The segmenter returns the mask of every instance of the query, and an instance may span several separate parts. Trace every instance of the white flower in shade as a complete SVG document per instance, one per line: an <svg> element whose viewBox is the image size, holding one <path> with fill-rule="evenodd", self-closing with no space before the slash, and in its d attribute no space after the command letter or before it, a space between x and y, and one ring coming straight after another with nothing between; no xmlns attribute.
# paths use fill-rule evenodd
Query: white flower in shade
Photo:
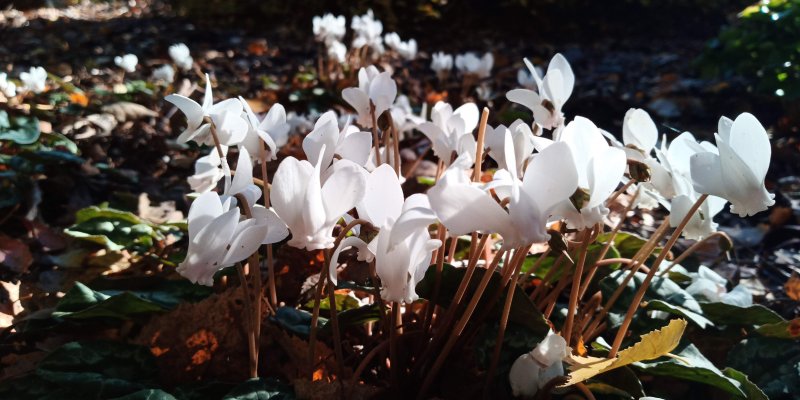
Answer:
<svg viewBox="0 0 800 400"><path fill-rule="evenodd" d="M16 96L16 86L14 83L7 80L7 73L0 73L0 92L2 92L4 96L8 98Z"/></svg>
<svg viewBox="0 0 800 400"><path fill-rule="evenodd" d="M718 302L741 307L748 307L753 305L753 296L749 289L742 285L738 285L729 292L726 287L727 280L712 270L705 266L701 265L696 273L692 273L692 283L685 289L689 294L707 302Z"/></svg>
<svg viewBox="0 0 800 400"><path fill-rule="evenodd" d="M347 48L342 42L338 41L331 41L327 46L327 54L328 58L342 65L346 60Z"/></svg>
<svg viewBox="0 0 800 400"><path fill-rule="evenodd" d="M492 128L487 125L485 136L485 148L488 149L488 155L497 162L499 168L508 170L511 168L515 168L519 176L523 176L525 168L532 157L534 149L533 134L529 126L520 120L516 120L508 128L502 125ZM509 136L513 141L512 145L515 155L516 165L508 165L505 159L504 148L505 144L504 141Z"/></svg>
<svg viewBox="0 0 800 400"><path fill-rule="evenodd" d="M615 191L623 176L627 165L625 152L608 144L599 130L591 120L581 117L577 117L567 125L560 136L560 141L569 146L578 175L578 183L579 191L573 196L565 200L560 204L559 211L566 219L569 227L577 229L587 228L603 221L603 217L608 214L609 209L605 207L605 203L609 196ZM552 145L553 141L539 137L535 137L534 142L538 151Z"/></svg>
<svg viewBox="0 0 800 400"><path fill-rule="evenodd" d="M383 164L374 170L367 179L365 196L357 208L360 217L367 220L379 229L379 234L368 244L353 236L344 240L334 254L329 269L331 281L336 282L336 260L340 251L345 248L352 246L359 249L359 259L375 259L376 271L381 280L381 296L384 300L410 303L418 299L415 289L417 283L423 278L432 258L432 251L440 246L441 242L430 237L428 226L436 221L436 217L431 209L427 196L423 194L415 194L404 200L399 178L393 169L387 164Z"/></svg>
<svg viewBox="0 0 800 400"><path fill-rule="evenodd" d="M384 38L384 42L388 47L397 52L400 57L406 60L413 60L417 54L417 43L413 38L406 42L402 41L397 33L392 32L385 35Z"/></svg>
<svg viewBox="0 0 800 400"><path fill-rule="evenodd" d="M490 76L494 61L492 53L488 52L479 58L474 52L469 52L456 56L455 63L456 68L463 74L470 74L482 79Z"/></svg>
<svg viewBox="0 0 800 400"><path fill-rule="evenodd" d="M365 15L359 16L354 16L351 22L351 28L354 32L354 38L351 46L356 49L364 47L369 47L373 52L373 58L384 53L384 48L382 38L383 27L382 22L375 19L371 8Z"/></svg>
<svg viewBox="0 0 800 400"><path fill-rule="evenodd" d="M323 145L315 164L290 157L283 160L275 173L270 198L276 213L288 226L293 235L288 244L294 247L316 250L333 247L334 239L332 235L334 227L339 219L361 201L365 193L366 177L362 167L348 160L339 160L326 172L327 178L323 183L321 179L321 163L325 149Z"/></svg>
<svg viewBox="0 0 800 400"><path fill-rule="evenodd" d="M209 76L206 73L206 89L202 105L184 96L177 94L168 95L165 100L175 105L183 112L187 119L187 127L177 139L179 143L185 143L192 140L200 144L214 145L210 132L210 125L205 118L209 117L215 125L221 144L230 146L240 143L246 136L248 129L248 122L242 118L243 107L240 99L228 99L214 104Z"/></svg>
<svg viewBox="0 0 800 400"><path fill-rule="evenodd" d="M743 217L763 211L774 204L774 195L767 192L764 182L771 158L771 148L766 130L752 114L743 113L733 121L724 117L720 120L719 131L715 136L719 154L704 152L693 155L691 159L691 175L695 191L724 198L732 204L731 211Z"/></svg>
<svg viewBox="0 0 800 400"><path fill-rule="evenodd" d="M263 195L262 188L254 184L252 175L253 167L250 155L245 147L239 147L239 155L235 173L230 183L226 182L223 194L220 197L224 203L229 198L233 198L232 205L237 205L236 195L240 195L245 198L250 208L254 207L258 199Z"/></svg>
<svg viewBox="0 0 800 400"><path fill-rule="evenodd" d="M259 121L249 104L243 97L239 98L243 106L248 124L248 129L247 134L240 144L240 147L245 147L254 160L264 162L277 159L278 148L287 142L290 127L287 121L285 109L279 102L272 105L263 120ZM263 159L260 155L261 151L262 141L266 146L266 152Z"/></svg>
<svg viewBox="0 0 800 400"><path fill-rule="evenodd" d="M431 122L422 122L417 128L426 135L431 142L434 154L448 166L454 159L462 154L469 153L474 160L477 144L471 132L477 127L479 120L479 112L477 106L473 103L464 104L454 111L451 105L440 101L435 104L431 111Z"/></svg>
<svg viewBox="0 0 800 400"><path fill-rule="evenodd" d="M175 71L173 67L169 64L165 64L155 69L152 74L153 79L166 82L167 83L172 83L174 80Z"/></svg>
<svg viewBox="0 0 800 400"><path fill-rule="evenodd" d="M426 102L422 104L420 115L415 114L411 106L409 98L404 95L399 95L390 109L392 117L392 121L397 132L401 135L401 139L404 138L404 134L417 128L418 125L425 122L425 117L427 105Z"/></svg>
<svg viewBox="0 0 800 400"><path fill-rule="evenodd" d="M700 195L693 188L690 172L690 161L692 156L698 153L707 152L719 153L716 147L707 142L698 143L690 132L684 132L671 142L668 147L664 138L661 148L655 150L659 163L650 158L645 159L645 164L651 169L651 180L647 185L656 190L662 197L658 199L670 212L670 226L675 227L685 218L693 204L699 199ZM682 233L685 238L699 240L704 238L716 231L717 225L712 219L724 208L725 200L715 196L709 196L690 218Z"/></svg>
<svg viewBox="0 0 800 400"><path fill-rule="evenodd" d="M556 54L551 60L544 78L540 78L536 69L527 59L524 60L536 83L537 91L526 89L513 89L506 94L508 100L522 105L532 111L535 122L545 129L552 129L563 125L564 119L562 108L571 95L574 85L575 77L567 60L560 54Z"/></svg>
<svg viewBox="0 0 800 400"><path fill-rule="evenodd" d="M509 201L507 211L486 191L473 184L464 171L473 161L468 153L462 154L446 171L440 180L428 192L432 207L439 219L454 236L477 231L500 234L503 238L503 248L511 248L549 240L546 227L548 219L553 216L557 206L571 196L577 188L578 178L569 146L564 143L554 143L535 156L530 163L521 182L518 177L515 169L498 171L495 175L497 181L485 186L485 190L494 189L502 201ZM511 137L504 139L505 151L505 162L509 165L516 165L515 156Z"/></svg>
<svg viewBox="0 0 800 400"><path fill-rule="evenodd" d="M358 74L359 80L359 87L345 88L342 92L342 96L354 109L358 115L357 123L364 128L368 128L372 127L372 116L370 112L371 106L374 106L376 119L393 104L397 95L397 87L389 71L379 72L377 68L373 66L360 69Z"/></svg>
<svg viewBox="0 0 800 400"><path fill-rule="evenodd" d="M346 20L344 16L335 16L330 13L328 13L322 16L316 16L312 18L313 31L316 41L328 44L336 41L340 41L344 36L346 32Z"/></svg>
<svg viewBox="0 0 800 400"><path fill-rule="evenodd" d="M230 174L226 159L220 157L217 150L212 148L209 154L196 160L195 165L195 174L187 178L188 183L193 191L199 193L204 193L212 190L217 187L218 183L223 177L229 176ZM220 146L223 151L223 157L227 152L227 146Z"/></svg>
<svg viewBox="0 0 800 400"><path fill-rule="evenodd" d="M335 111L328 111L318 118L313 130L303 139L303 149L310 163L315 164L319 162L323 171L329 167L337 154L342 159L349 160L360 166L364 166L368 161L372 144L372 133L359 131L356 127L348 124L340 132Z"/></svg>
<svg viewBox="0 0 800 400"><path fill-rule="evenodd" d="M435 72L439 80L446 80L450 73L453 67L454 63L453 56L440 51L441 52L433 53L432 56L431 69Z"/></svg>
<svg viewBox="0 0 800 400"><path fill-rule="evenodd" d="M183 71L187 71L191 69L193 65L193 58L191 57L189 48L183 43L179 43L170 46L168 51L170 56L175 64Z"/></svg>
<svg viewBox="0 0 800 400"><path fill-rule="evenodd" d="M138 63L138 57L134 54L127 54L123 56L116 56L114 59L115 65L130 73L134 72Z"/></svg>
<svg viewBox="0 0 800 400"><path fill-rule="evenodd" d="M509 375L509 379L514 397L532 397L553 378L564 375L562 360L566 357L568 352L566 342L561 336L550 331L546 337L530 352L522 355L513 363Z"/></svg>
<svg viewBox="0 0 800 400"><path fill-rule="evenodd" d="M28 72L23 72L19 75L23 85L23 88L29 91L36 93L40 93L44 91L46 86L47 73L43 67L31 67Z"/></svg>
<svg viewBox="0 0 800 400"><path fill-rule="evenodd" d="M256 251L261 244L278 242L288 235L285 224L271 211L261 207L260 211L253 210L253 218L243 220L237 208L233 206L231 201L223 201L216 192L207 192L198 197L192 204L188 217L189 246L186 258L178 267L177 271L192 282L208 286L213 285L213 275L222 268L244 260Z"/></svg>

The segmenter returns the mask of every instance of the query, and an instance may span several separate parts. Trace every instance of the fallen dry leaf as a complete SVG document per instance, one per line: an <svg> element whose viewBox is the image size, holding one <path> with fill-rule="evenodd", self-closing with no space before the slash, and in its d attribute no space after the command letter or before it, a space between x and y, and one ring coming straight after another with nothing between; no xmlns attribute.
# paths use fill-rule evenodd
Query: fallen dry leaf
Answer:
<svg viewBox="0 0 800 400"><path fill-rule="evenodd" d="M636 362L654 359L666 355L677 347L687 324L686 320L676 319L663 328L642 335L640 341L630 347L619 352L616 357L611 359L592 357L571 356L569 362L573 365L570 369L569 380L562 386L569 386L586 380L604 372Z"/></svg>
<svg viewBox="0 0 800 400"><path fill-rule="evenodd" d="M117 121L122 122L149 117L154 117L158 115L155 111L149 109L142 105L130 102L119 102L104 106L103 106L101 111L113 115Z"/></svg>
<svg viewBox="0 0 800 400"><path fill-rule="evenodd" d="M0 235L0 264L4 265L16 273L25 273L33 261L32 255L27 245L19 240L5 235Z"/></svg>
<svg viewBox="0 0 800 400"><path fill-rule="evenodd" d="M182 212L176 210L176 205L174 201L167 201L159 203L154 206L149 198L148 193L143 193L139 195L138 202L138 215L142 218L154 223L159 224L170 222L175 222L184 220L184 216Z"/></svg>

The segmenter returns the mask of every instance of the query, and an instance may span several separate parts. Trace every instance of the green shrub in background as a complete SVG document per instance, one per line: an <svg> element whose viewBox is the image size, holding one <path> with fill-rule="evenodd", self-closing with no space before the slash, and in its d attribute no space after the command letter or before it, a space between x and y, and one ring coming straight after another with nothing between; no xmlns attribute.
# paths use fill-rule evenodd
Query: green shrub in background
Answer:
<svg viewBox="0 0 800 400"><path fill-rule="evenodd" d="M754 91L771 94L788 99L800 98L800 0L764 0L746 8L738 14L737 19L731 26L724 28L718 37L710 42L707 50L700 60L699 65L706 76L716 76L724 79L739 76L752 82Z"/></svg>

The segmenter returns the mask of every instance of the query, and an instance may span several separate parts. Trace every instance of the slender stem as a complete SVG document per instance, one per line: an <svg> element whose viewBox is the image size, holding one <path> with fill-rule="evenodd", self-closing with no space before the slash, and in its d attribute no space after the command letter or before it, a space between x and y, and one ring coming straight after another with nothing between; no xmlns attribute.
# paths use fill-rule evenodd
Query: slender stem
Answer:
<svg viewBox="0 0 800 400"><path fill-rule="evenodd" d="M669 272L672 267L681 262L700 248L706 243L712 239L719 237L728 242L728 247L732 247L732 241L729 235L722 231L718 231L712 233L708 236L699 241L698 241L693 244L679 256L672 261L665 269L659 272L659 276L665 276Z"/></svg>
<svg viewBox="0 0 800 400"><path fill-rule="evenodd" d="M680 236L683 230L690 220L693 215L707 198L708 194L702 194L679 224L651 267L650 271L645 278L635 295L629 307L625 318L620 326L609 354L609 358L615 357L620 347L630 325L634 314L638 308L650 283L658 269L659 266L669 252Z"/></svg>
<svg viewBox="0 0 800 400"><path fill-rule="evenodd" d="M555 274L558 269L563 261L565 257L563 253L557 257L552 265L543 278L541 283L534 289L530 296L531 300L535 302L546 287L550 285L549 282Z"/></svg>
<svg viewBox="0 0 800 400"><path fill-rule="evenodd" d="M376 160L376 167L382 164L381 160L380 149L380 145L378 133L377 129L377 122L376 109L374 104L370 99L370 111L372 126L372 131L374 148Z"/></svg>
<svg viewBox="0 0 800 400"><path fill-rule="evenodd" d="M623 224L640 193L640 188L638 188L630 202L625 208L621 214L620 220L612 230L606 243L597 259L598 260L603 260L607 254L610 248L613 244L616 236ZM597 262L590 269L585 278L579 294L579 298L583 298L584 295L599 266Z"/></svg>
<svg viewBox="0 0 800 400"><path fill-rule="evenodd" d="M625 192L635 181L632 179L626 183L618 190L612 194L606 202L606 204L611 204L616 200L618 196ZM631 199L631 203L633 203L635 199Z"/></svg>
<svg viewBox="0 0 800 400"><path fill-rule="evenodd" d="M270 303L273 308L277 308L277 293L275 276L272 244L267 244L266 246L268 278L268 287L270 298ZM270 209L270 187L268 183L268 178L266 160L266 144L262 141L260 141L259 151L261 160L261 174L264 200L263 200L265 208Z"/></svg>
<svg viewBox="0 0 800 400"><path fill-rule="evenodd" d="M489 112L488 108L484 106L482 113L478 130L478 136L476 149L475 166L473 171L473 175L472 180L476 182L480 181L481 176L481 172L485 135Z"/></svg>
<svg viewBox="0 0 800 400"><path fill-rule="evenodd" d="M410 179L413 175L417 169L419 165L424 158L431 149L431 145L429 144L422 153L420 153L411 165L404 175L404 179Z"/></svg>
<svg viewBox="0 0 800 400"><path fill-rule="evenodd" d="M256 339L255 341L254 322L253 317L251 313L252 309L248 287L243 267L241 263L237 263L236 267L240 280L245 311L245 329L247 334L249 361L248 365L249 369L249 378L257 378L257 367L258 361Z"/></svg>
<svg viewBox="0 0 800 400"><path fill-rule="evenodd" d="M591 236L591 230L585 229L583 235L583 242L580 249L579 259L573 274L573 280L569 298L568 313L564 327L564 331L562 335L566 341L567 346L570 346L572 330L575 314L577 310L581 279L583 272L584 265L586 260L588 250L589 240Z"/></svg>
<svg viewBox="0 0 800 400"><path fill-rule="evenodd" d="M385 349L390 344L389 340L385 340L380 343L369 352L359 364L356 369L351 380L351 386L348 392L348 398L353 398L352 393L356 386L361 375L368 365L371 360Z"/></svg>
<svg viewBox="0 0 800 400"><path fill-rule="evenodd" d="M397 345L398 337L398 331L397 320L400 316L399 312L400 310L400 306L398 302L392 302L391 318L392 322L391 326L389 327L390 345L390 356L391 370L390 368L392 387L399 391L400 388L400 378L399 357Z"/></svg>
<svg viewBox="0 0 800 400"><path fill-rule="evenodd" d="M485 272L475 291L471 300L455 327L449 334L448 339L430 370L425 378L417 399L424 399L430 386L437 375L438 371L441 367L463 331L464 328L470 319L478 304L495 271L501 257L496 257Z"/></svg>
<svg viewBox="0 0 800 400"><path fill-rule="evenodd" d="M341 333L339 329L338 316L336 308L335 287L332 282L328 281L328 292L330 306L331 326L333 333L333 337L336 361L337 361L337 373L339 384L340 397L344 400L344 389L343 385L344 373L344 359L341 340ZM327 250L325 253L329 253Z"/></svg>
<svg viewBox="0 0 800 400"><path fill-rule="evenodd" d="M314 305L312 313L312 317L310 325L309 342L309 356L308 365L312 367L310 373L313 380L313 367L315 363L315 352L318 323L321 299L323 288L328 274L325 272L324 267L320 272L317 284L314 301Z"/></svg>
<svg viewBox="0 0 800 400"><path fill-rule="evenodd" d="M484 398L490 398L489 393L491 385L496 369L498 365L503 345L505 330L506 330L513 298L519 277L521 268L524 262L519 262L514 267L506 266L513 268L513 272L506 297L500 321L499 329L493 354L487 376L487 380L484 387ZM524 256L520 259L524 261Z"/></svg>

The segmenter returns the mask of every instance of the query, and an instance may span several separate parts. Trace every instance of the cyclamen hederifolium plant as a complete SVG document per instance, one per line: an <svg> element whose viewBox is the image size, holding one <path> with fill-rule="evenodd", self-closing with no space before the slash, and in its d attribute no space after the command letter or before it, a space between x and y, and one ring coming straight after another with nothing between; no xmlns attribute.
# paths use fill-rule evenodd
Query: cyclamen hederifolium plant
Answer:
<svg viewBox="0 0 800 400"><path fill-rule="evenodd" d="M524 60L529 70L518 77L523 88L508 91L507 99L531 111L532 119L494 126L487 124L492 111L470 102L456 106L440 101L417 116L399 91L390 69L369 64L381 60L388 45L404 60L416 57L416 43L391 34L381 38L382 26L371 13L352 19L353 40L349 51L342 42L346 32L344 17L315 17L312 31L323 46L329 79L344 79L345 71L358 65L356 85L340 92L348 111L327 111L308 124L294 122L280 103L260 117L242 97L215 101L208 74L202 104L176 93L165 98L185 114L187 127L177 140L209 146L210 152L196 161L196 172L188 181L197 194L188 215L189 249L177 272L196 284L213 285L220 269L236 265L254 316L247 327L252 375L256 377L262 303L270 315L283 312L276 297L272 246L279 243L323 256L326 265L313 283L313 311L307 321L311 360L315 360L315 340L322 340L320 309L326 294L329 318L323 327L334 348L340 394L346 397L367 366L377 373L387 369L393 386L407 395L422 398L433 394L444 365L479 347L486 390L507 384L514 396L532 397L541 392L566 393L611 390L610 370L668 375L664 366L680 371L671 376L708 383L741 399L761 393L743 374L733 369L718 370L682 336L689 320L700 328L732 324L719 315L753 307L752 295L742 285L728 291L725 280L704 265L696 274L678 265L692 250L668 262L679 236L702 243L721 235L713 218L730 202L730 211L743 217L765 210L775 202L763 186L771 155L767 131L750 113L719 120L714 143L698 140L687 131L668 141L645 110L631 109L625 115L620 141L585 117L567 115L562 111L576 84L568 59L557 53L543 70ZM439 168L428 192L405 196L401 140L424 134ZM362 334L377 338L373 349L349 347L337 287L363 293L362 309L376 315L355 324ZM491 73L493 56L464 55L456 57L437 52L431 65L440 79L446 79L453 65L480 86ZM670 213L648 239L619 230L634 207L649 209L661 206ZM343 271L359 262L368 264L371 277L363 285L341 279ZM281 149L296 132L301 132L304 157L281 156ZM262 302L260 247L267 246L268 298ZM615 389L636 397L646 396L638 379L634 388ZM631 199L621 212L610 209L621 196ZM363 360L355 371L347 364L354 357ZM279 163L270 180L266 164ZM235 170L229 166L229 154L237 154ZM373 356L389 360L370 365ZM253 168L262 170L260 179L253 178Z"/></svg>

